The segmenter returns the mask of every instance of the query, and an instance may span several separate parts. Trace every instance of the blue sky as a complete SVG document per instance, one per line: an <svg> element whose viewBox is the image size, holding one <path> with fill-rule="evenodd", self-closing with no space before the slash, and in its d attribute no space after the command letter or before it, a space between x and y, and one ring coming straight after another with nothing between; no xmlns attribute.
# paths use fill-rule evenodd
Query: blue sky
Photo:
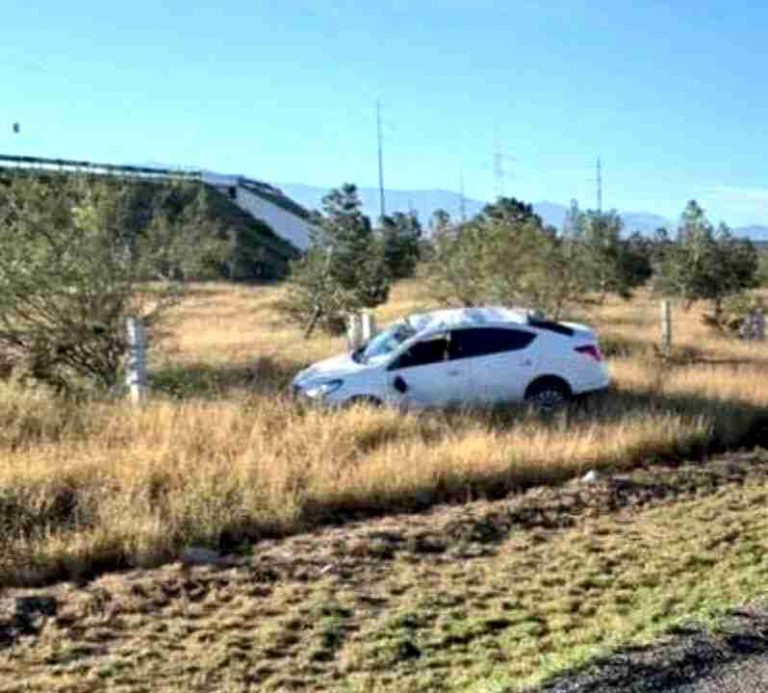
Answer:
<svg viewBox="0 0 768 693"><path fill-rule="evenodd" d="M496 190L492 162L496 141L507 155L504 191L532 201L579 199L584 206L594 205L594 160L600 155L604 166L606 206L677 217L687 198L699 198L714 219L737 225L768 222L768 90L766 86L768 8L753 2L644 1L496 2L485 0L276 2L230 0L199 7L192 1L111 3L100 1L4 0L0 20L0 152L139 163L151 161L239 172L275 182L299 182L330 187L348 179L361 185L376 184L375 100L383 102L386 185L399 189L457 188L463 169L467 195L487 200ZM11 133L14 121L22 123L20 135Z"/></svg>

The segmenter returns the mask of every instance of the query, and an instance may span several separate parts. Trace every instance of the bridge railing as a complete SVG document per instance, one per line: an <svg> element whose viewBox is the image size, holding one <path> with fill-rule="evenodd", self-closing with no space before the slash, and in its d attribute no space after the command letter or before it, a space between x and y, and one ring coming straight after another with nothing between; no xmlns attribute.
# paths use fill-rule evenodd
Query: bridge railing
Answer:
<svg viewBox="0 0 768 693"><path fill-rule="evenodd" d="M0 154L0 169L23 169L35 171L46 171L76 173L86 173L94 175L110 175L120 177L159 179L169 179L202 180L202 172L157 167L96 163L96 162L28 156L8 155Z"/></svg>

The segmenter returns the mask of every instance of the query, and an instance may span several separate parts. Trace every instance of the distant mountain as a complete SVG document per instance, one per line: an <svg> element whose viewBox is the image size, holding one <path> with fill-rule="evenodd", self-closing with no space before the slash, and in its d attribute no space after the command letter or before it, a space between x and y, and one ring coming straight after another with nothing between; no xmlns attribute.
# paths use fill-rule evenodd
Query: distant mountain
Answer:
<svg viewBox="0 0 768 693"><path fill-rule="evenodd" d="M438 189L409 191L385 190L387 212L415 210L422 222L426 223L436 209L445 209L455 218L461 218L461 197L457 193ZM301 184L277 184L287 195L309 209L319 209L323 196L328 193L327 189ZM362 188L358 189L365 213L375 220L379 215L379 192L377 188ZM486 203L479 200L465 198L465 208L467 217L475 216Z"/></svg>
<svg viewBox="0 0 768 693"><path fill-rule="evenodd" d="M644 235L650 235L663 226L669 230L675 227L675 223L657 214L641 212L621 212L622 219L624 223L624 227L627 231L632 232L638 231Z"/></svg>
<svg viewBox="0 0 768 693"><path fill-rule="evenodd" d="M461 196L455 192L436 189L434 190L385 190L387 211L416 211L423 224L427 222L435 210L441 208L449 212L454 219L461 218ZM638 231L644 235L652 235L660 226L671 230L676 227L676 222L656 214L645 212L631 212L621 211L626 233ZM309 209L316 209L320 207L322 198L328 191L323 188L301 184L278 184L277 187L281 188L287 195ZM547 223L559 229L563 226L568 207L558 203L543 201L533 205L536 212ZM375 188L358 188L365 213L373 219L379 216L379 191ZM734 229L737 235L757 241L768 242L768 226L751 225ZM465 213L468 218L478 213L487 202L471 198L465 198L464 203Z"/></svg>
<svg viewBox="0 0 768 693"><path fill-rule="evenodd" d="M768 243L768 226L760 225L751 225L749 226L740 227L734 230L737 235L749 238L755 242Z"/></svg>
<svg viewBox="0 0 768 693"><path fill-rule="evenodd" d="M455 192L437 189L433 190L385 190L387 211L416 211L423 224L428 221L434 211L441 208L447 211L455 218L461 218L461 196ZM287 195L309 209L319 208L323 196L327 193L327 189L301 184L277 184ZM657 215L645 213L622 213L627 230L651 234L660 226L669 225L669 221ZM559 228L563 225L568 209L565 205L547 201L534 203L535 212L547 223ZM379 191L375 188L358 188L365 213L372 218L377 218L379 214ZM464 211L468 218L478 213L487 202L471 198L464 198Z"/></svg>

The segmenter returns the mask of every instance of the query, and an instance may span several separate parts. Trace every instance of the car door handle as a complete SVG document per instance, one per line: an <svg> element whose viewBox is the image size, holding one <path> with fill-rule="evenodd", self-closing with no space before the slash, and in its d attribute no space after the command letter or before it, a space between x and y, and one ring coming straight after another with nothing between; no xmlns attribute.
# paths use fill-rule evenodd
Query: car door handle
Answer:
<svg viewBox="0 0 768 693"><path fill-rule="evenodd" d="M462 373L458 370L451 370L446 373L450 376L458 376Z"/></svg>

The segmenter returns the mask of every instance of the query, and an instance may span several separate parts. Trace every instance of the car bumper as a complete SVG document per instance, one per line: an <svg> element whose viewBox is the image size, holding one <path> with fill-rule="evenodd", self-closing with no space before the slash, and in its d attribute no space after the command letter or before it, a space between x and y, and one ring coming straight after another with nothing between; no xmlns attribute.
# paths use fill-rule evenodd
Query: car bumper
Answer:
<svg viewBox="0 0 768 693"><path fill-rule="evenodd" d="M612 387L612 383L610 379L606 379L595 382L583 383L578 389L574 388L573 393L577 397L609 391Z"/></svg>

